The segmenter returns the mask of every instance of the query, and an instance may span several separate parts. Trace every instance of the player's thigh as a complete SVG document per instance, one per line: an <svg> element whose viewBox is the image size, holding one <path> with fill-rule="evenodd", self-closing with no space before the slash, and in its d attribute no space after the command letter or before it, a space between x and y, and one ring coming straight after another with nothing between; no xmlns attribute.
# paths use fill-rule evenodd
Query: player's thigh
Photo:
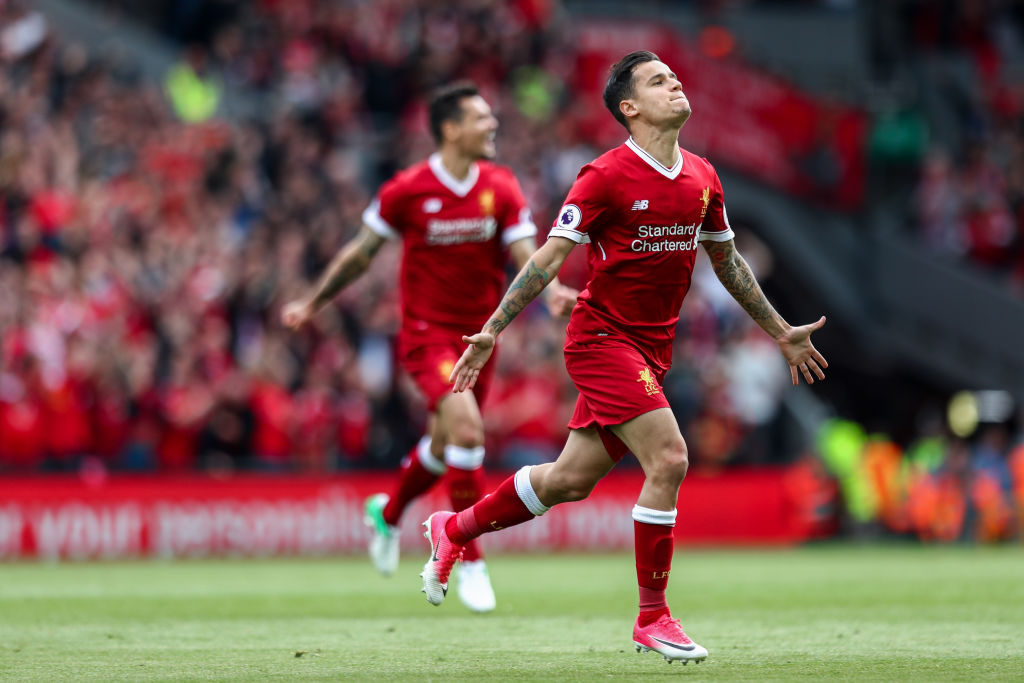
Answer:
<svg viewBox="0 0 1024 683"><path fill-rule="evenodd" d="M531 481L541 501L546 505L585 498L593 488L616 464L605 447L596 429L588 428L571 430L565 446L555 462L533 467Z"/></svg>
<svg viewBox="0 0 1024 683"><path fill-rule="evenodd" d="M675 418L670 408L657 408L618 425L608 427L618 438L622 440L638 460L647 474L667 461L677 461L681 458L685 468L686 446Z"/></svg>
<svg viewBox="0 0 1024 683"><path fill-rule="evenodd" d="M470 442L482 441L483 435L483 418L475 394L468 392L450 393L440 399L437 406L437 429L444 434L446 443L455 443L465 445Z"/></svg>

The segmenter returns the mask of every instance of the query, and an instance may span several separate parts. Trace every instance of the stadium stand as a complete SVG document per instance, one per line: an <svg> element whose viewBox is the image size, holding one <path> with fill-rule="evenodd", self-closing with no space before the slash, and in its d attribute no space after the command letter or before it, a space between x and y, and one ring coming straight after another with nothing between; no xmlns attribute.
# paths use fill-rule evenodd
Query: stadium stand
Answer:
<svg viewBox="0 0 1024 683"><path fill-rule="evenodd" d="M257 470L316 472L393 465L422 430L423 406L394 368L392 342L398 323L393 248L303 335L287 336L276 323L279 306L302 290L352 232L378 181L429 150L421 99L431 87L456 77L472 77L497 106L501 117L500 160L516 169L540 226L548 223L580 165L620 136L591 105L607 64L631 40L651 41L695 81L719 84L733 107L726 120L707 119L686 132L699 151L783 202L806 202L855 220L875 207L894 207L915 241L948 256L962 278L992 270L1019 295L1024 282L1024 96L1012 69L1020 63L1020 15L992 11L949 18L909 1L883 22L901 37L901 54L870 54L880 96L864 111L837 98L803 90L722 48L721 33L688 43L640 14L618 22L611 41L606 18L571 26L557 2L472 3L375 2L357 11L345 3L264 1L256 3L83 3L86 7L155 29L174 42L178 55L159 80L123 56L66 37L31 2L0 5L0 473L101 469L166 472ZM1020 421L1004 416L969 434L953 435L935 413L954 388L948 380L924 387L914 379L909 419L896 426L841 412L834 420L800 426L783 400L786 368L713 280L699 278L682 311L674 371L665 386L699 468L800 462L791 484L815 502L826 474L838 483L850 525L930 538L1002 539L1018 531L1024 503ZM560 337L539 306L508 330L486 428L498 465L509 467L550 459L557 453L575 394L561 364ZM774 273L792 268L775 242L756 238L757 217L747 211L742 249L770 288ZM586 264L578 258L564 275L569 284L582 284ZM712 89L695 85L695 96L722 110ZM919 76L930 84L919 97L902 85ZM240 115L231 102L240 91L251 105ZM711 7L697 15L712 25L723 10ZM922 96L946 92L939 104ZM793 435L813 431L818 441Z"/></svg>

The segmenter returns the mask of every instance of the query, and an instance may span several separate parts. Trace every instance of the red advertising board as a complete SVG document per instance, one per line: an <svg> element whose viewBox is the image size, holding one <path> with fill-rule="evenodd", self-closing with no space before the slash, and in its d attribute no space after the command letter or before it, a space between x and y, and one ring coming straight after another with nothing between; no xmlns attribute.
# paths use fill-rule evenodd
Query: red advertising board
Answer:
<svg viewBox="0 0 1024 683"><path fill-rule="evenodd" d="M46 477L0 478L0 558L86 559L147 556L162 557L195 557L218 555L342 554L364 552L368 538L362 519L362 504L366 495L392 487L393 474L360 473L321 478L238 475L229 478L120 476L87 481L74 477ZM791 544L806 539L813 531L784 469L762 469L711 475L693 474L684 482L675 537L680 544ZM632 549L633 529L630 511L643 482L639 471L626 471L609 475L586 501L557 506L542 518L486 537L485 546L493 550L526 551L580 550L601 551ZM446 507L442 486L410 508L402 526L402 546L412 549L423 545L418 524L431 510ZM491 475L489 484L496 485L503 475Z"/></svg>

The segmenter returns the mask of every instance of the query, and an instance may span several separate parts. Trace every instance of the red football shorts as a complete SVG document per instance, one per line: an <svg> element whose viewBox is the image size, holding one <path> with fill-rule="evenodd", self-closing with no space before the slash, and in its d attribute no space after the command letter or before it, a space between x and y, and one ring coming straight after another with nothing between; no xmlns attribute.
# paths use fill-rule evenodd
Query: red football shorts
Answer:
<svg viewBox="0 0 1024 683"><path fill-rule="evenodd" d="M426 399L428 410L434 413L440 400L451 393L453 384L449 382L449 377L456 363L468 346L462 341L462 336L469 333L463 329L458 331L431 325L422 330L402 330L399 336L398 349L400 366L411 376ZM473 389L478 405L482 406L491 382L496 364L497 349L481 371Z"/></svg>
<svg viewBox="0 0 1024 683"><path fill-rule="evenodd" d="M669 407L661 385L666 371L651 366L637 349L622 342L609 340L590 343L566 342L564 353L566 368L579 393L574 412L568 425L569 429L596 428L613 461L618 462L629 452L627 446L607 428L627 421L655 409Z"/></svg>

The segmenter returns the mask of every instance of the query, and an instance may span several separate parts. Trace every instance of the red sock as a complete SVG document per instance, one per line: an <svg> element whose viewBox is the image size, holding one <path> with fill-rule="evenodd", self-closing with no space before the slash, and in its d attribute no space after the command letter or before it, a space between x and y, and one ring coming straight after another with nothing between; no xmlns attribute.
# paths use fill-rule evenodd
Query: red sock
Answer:
<svg viewBox="0 0 1024 683"><path fill-rule="evenodd" d="M450 465L447 472L447 480L452 507L455 512L460 512L470 507L483 497L484 485L484 474L482 468L467 470ZM464 545L463 562L473 562L483 558L483 553L475 539Z"/></svg>
<svg viewBox="0 0 1024 683"><path fill-rule="evenodd" d="M397 526L405 509L410 502L430 489L440 476L426 469L420 461L417 451L420 446L416 446L402 462L397 490L391 496L382 513L385 522L390 525Z"/></svg>
<svg viewBox="0 0 1024 683"><path fill-rule="evenodd" d="M446 533L455 544L463 545L484 533L498 530L516 525L533 519L535 515L529 511L517 493L515 485L515 476L510 476L490 494L469 508L452 517L446 525Z"/></svg>
<svg viewBox="0 0 1024 683"><path fill-rule="evenodd" d="M644 626L655 621L668 611L665 593L669 576L674 545L673 526L634 521L636 567L639 587L639 625Z"/></svg>

